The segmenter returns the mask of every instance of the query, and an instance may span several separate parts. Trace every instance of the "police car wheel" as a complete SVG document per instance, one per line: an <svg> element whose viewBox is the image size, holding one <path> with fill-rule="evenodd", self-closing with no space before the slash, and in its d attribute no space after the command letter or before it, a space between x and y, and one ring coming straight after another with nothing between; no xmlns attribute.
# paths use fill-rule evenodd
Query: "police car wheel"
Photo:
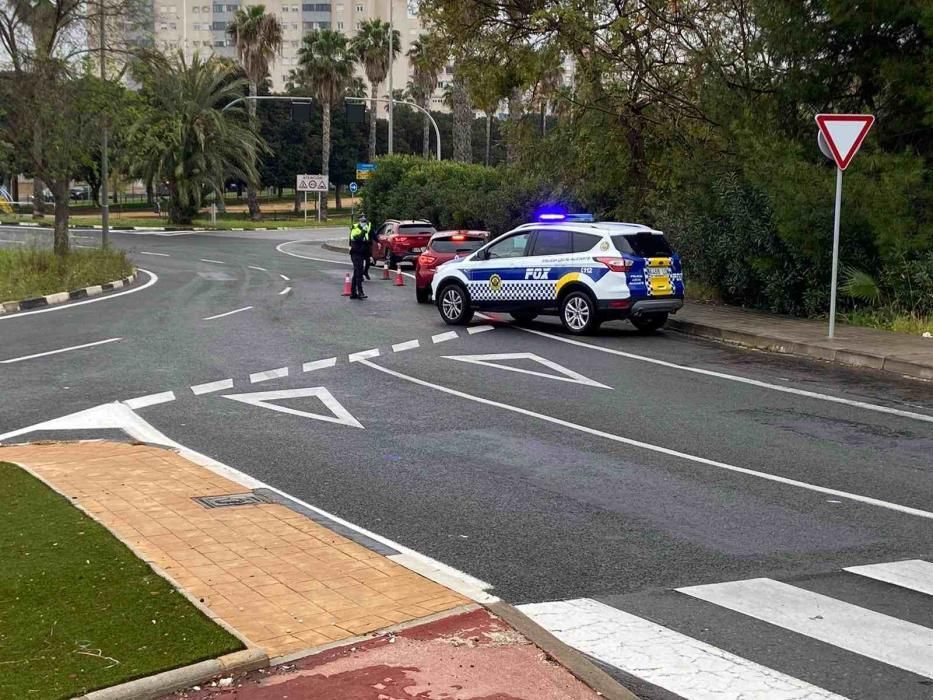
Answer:
<svg viewBox="0 0 933 700"><path fill-rule="evenodd" d="M637 318L633 317L630 320L637 330L643 333L651 333L661 328L668 321L668 312L645 315Z"/></svg>
<svg viewBox="0 0 933 700"><path fill-rule="evenodd" d="M459 284L449 284L440 290L437 301L437 307L444 321L450 325L463 325L469 322L473 316L473 311L469 306L469 302L465 291Z"/></svg>
<svg viewBox="0 0 933 700"><path fill-rule="evenodd" d="M574 334L586 334L595 331L598 327L600 322L597 316L597 310L595 304L589 295L581 291L572 291L563 298L560 304L560 318L565 329Z"/></svg>
<svg viewBox="0 0 933 700"><path fill-rule="evenodd" d="M430 288L416 288L416 298L418 303L426 304L430 302Z"/></svg>

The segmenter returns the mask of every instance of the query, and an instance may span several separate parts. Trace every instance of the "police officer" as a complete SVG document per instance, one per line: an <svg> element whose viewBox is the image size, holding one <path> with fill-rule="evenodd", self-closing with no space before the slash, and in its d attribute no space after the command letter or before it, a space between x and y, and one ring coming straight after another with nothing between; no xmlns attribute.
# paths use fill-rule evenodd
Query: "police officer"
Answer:
<svg viewBox="0 0 933 700"><path fill-rule="evenodd" d="M364 226L366 217L361 216L359 220L351 225L349 237L350 255L353 266L353 274L351 282L351 290L350 299L364 299L368 297L363 292L362 282L364 273L364 264L370 253L370 244L367 230Z"/></svg>
<svg viewBox="0 0 933 700"><path fill-rule="evenodd" d="M363 227L369 246L364 265L363 276L365 280L370 281L369 272L370 267L373 260L373 246L376 240L375 234L370 223L364 213L359 216L359 224Z"/></svg>

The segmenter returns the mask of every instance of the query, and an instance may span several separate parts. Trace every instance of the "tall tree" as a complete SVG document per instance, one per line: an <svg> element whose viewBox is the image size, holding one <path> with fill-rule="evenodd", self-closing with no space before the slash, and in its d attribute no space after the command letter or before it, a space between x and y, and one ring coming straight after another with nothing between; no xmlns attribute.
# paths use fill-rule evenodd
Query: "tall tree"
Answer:
<svg viewBox="0 0 933 700"><path fill-rule="evenodd" d="M428 34L422 34L419 38L412 42L407 53L411 68L411 86L410 91L417 104L429 111L432 97L438 85L438 78L448 58L447 53L436 35ZM423 158L430 158L430 122L429 117L426 113L423 117Z"/></svg>
<svg viewBox="0 0 933 700"><path fill-rule="evenodd" d="M347 88L351 86L355 65L355 59L347 37L339 31L327 29L313 30L304 36L302 45L299 50L299 66L293 78L295 82L311 90L321 105L322 115L322 175L329 176L330 170L331 134L331 108L344 95ZM327 219L327 196L323 196L322 218Z"/></svg>
<svg viewBox="0 0 933 700"><path fill-rule="evenodd" d="M252 127L246 123L246 113L238 106L223 110L225 106L242 95L246 81L238 77L230 65L213 58L204 60L196 52L189 63L180 50L173 58L152 57L155 66L145 72L146 92L150 97L151 107L135 126L137 132L147 135L149 147L142 157L142 177L158 183L167 183L169 194L169 218L174 223L189 224L199 210L206 195L221 193L226 179L237 179L248 182L258 180L255 165L258 154L265 145Z"/></svg>
<svg viewBox="0 0 933 700"><path fill-rule="evenodd" d="M469 163L472 159L472 130L474 115L467 84L467 79L459 62L454 66L454 74L451 89L453 120L453 159Z"/></svg>
<svg viewBox="0 0 933 700"><path fill-rule="evenodd" d="M369 145L368 157L371 163L376 155L376 129L378 88L388 75L392 63L400 52L400 33L385 22L377 18L362 21L358 31L351 42L351 49L361 64L371 87L371 99ZM392 55L390 60L389 53L390 35L392 39Z"/></svg>
<svg viewBox="0 0 933 700"><path fill-rule="evenodd" d="M249 95L253 98L257 96L259 87L269 74L270 64L274 62L276 54L281 50L283 39L283 29L276 16L265 12L265 6L260 4L243 8L237 10L227 30L228 35L233 39L239 61L249 83ZM248 182L247 199L250 217L255 220L259 218L261 213L257 193L259 182ZM258 129L256 121L256 99L249 99L248 110L251 126Z"/></svg>

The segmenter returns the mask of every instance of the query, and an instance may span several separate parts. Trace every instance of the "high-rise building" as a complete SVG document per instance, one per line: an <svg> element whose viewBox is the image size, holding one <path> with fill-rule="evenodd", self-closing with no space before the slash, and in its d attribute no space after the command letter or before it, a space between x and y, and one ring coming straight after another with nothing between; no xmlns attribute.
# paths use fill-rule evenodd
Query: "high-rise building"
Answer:
<svg viewBox="0 0 933 700"><path fill-rule="evenodd" d="M352 38L363 20L378 18L388 22L391 2L393 27L399 32L401 51L393 66L393 89L404 89L409 81L410 65L405 53L423 29L417 12L417 2L413 0L331 0L327 2L310 2L299 0L264 0L266 11L277 16L283 28L283 48L271 68L272 91L283 91L290 73L297 66L299 49L303 35L313 29L329 28L338 30ZM210 53L231 58L235 57L235 46L225 32L237 9L260 1L248 3L241 0L153 0L154 43L163 50L181 50L189 57L195 52ZM443 102L439 96L442 85L432 107L443 108ZM450 77L446 72L438 78L445 86Z"/></svg>

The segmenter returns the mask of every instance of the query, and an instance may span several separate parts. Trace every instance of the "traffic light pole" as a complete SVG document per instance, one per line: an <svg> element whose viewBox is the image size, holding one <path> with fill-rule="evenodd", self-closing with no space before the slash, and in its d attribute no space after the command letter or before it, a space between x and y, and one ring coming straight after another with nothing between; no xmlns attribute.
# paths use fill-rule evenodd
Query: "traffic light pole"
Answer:
<svg viewBox="0 0 933 700"><path fill-rule="evenodd" d="M391 100L384 98L344 97L345 101L351 101L363 103L370 101L381 102L379 103L393 102L413 107L427 116L434 128L436 139L436 155L438 160L441 160L441 144L439 127L430 112L416 103L402 100Z"/></svg>

